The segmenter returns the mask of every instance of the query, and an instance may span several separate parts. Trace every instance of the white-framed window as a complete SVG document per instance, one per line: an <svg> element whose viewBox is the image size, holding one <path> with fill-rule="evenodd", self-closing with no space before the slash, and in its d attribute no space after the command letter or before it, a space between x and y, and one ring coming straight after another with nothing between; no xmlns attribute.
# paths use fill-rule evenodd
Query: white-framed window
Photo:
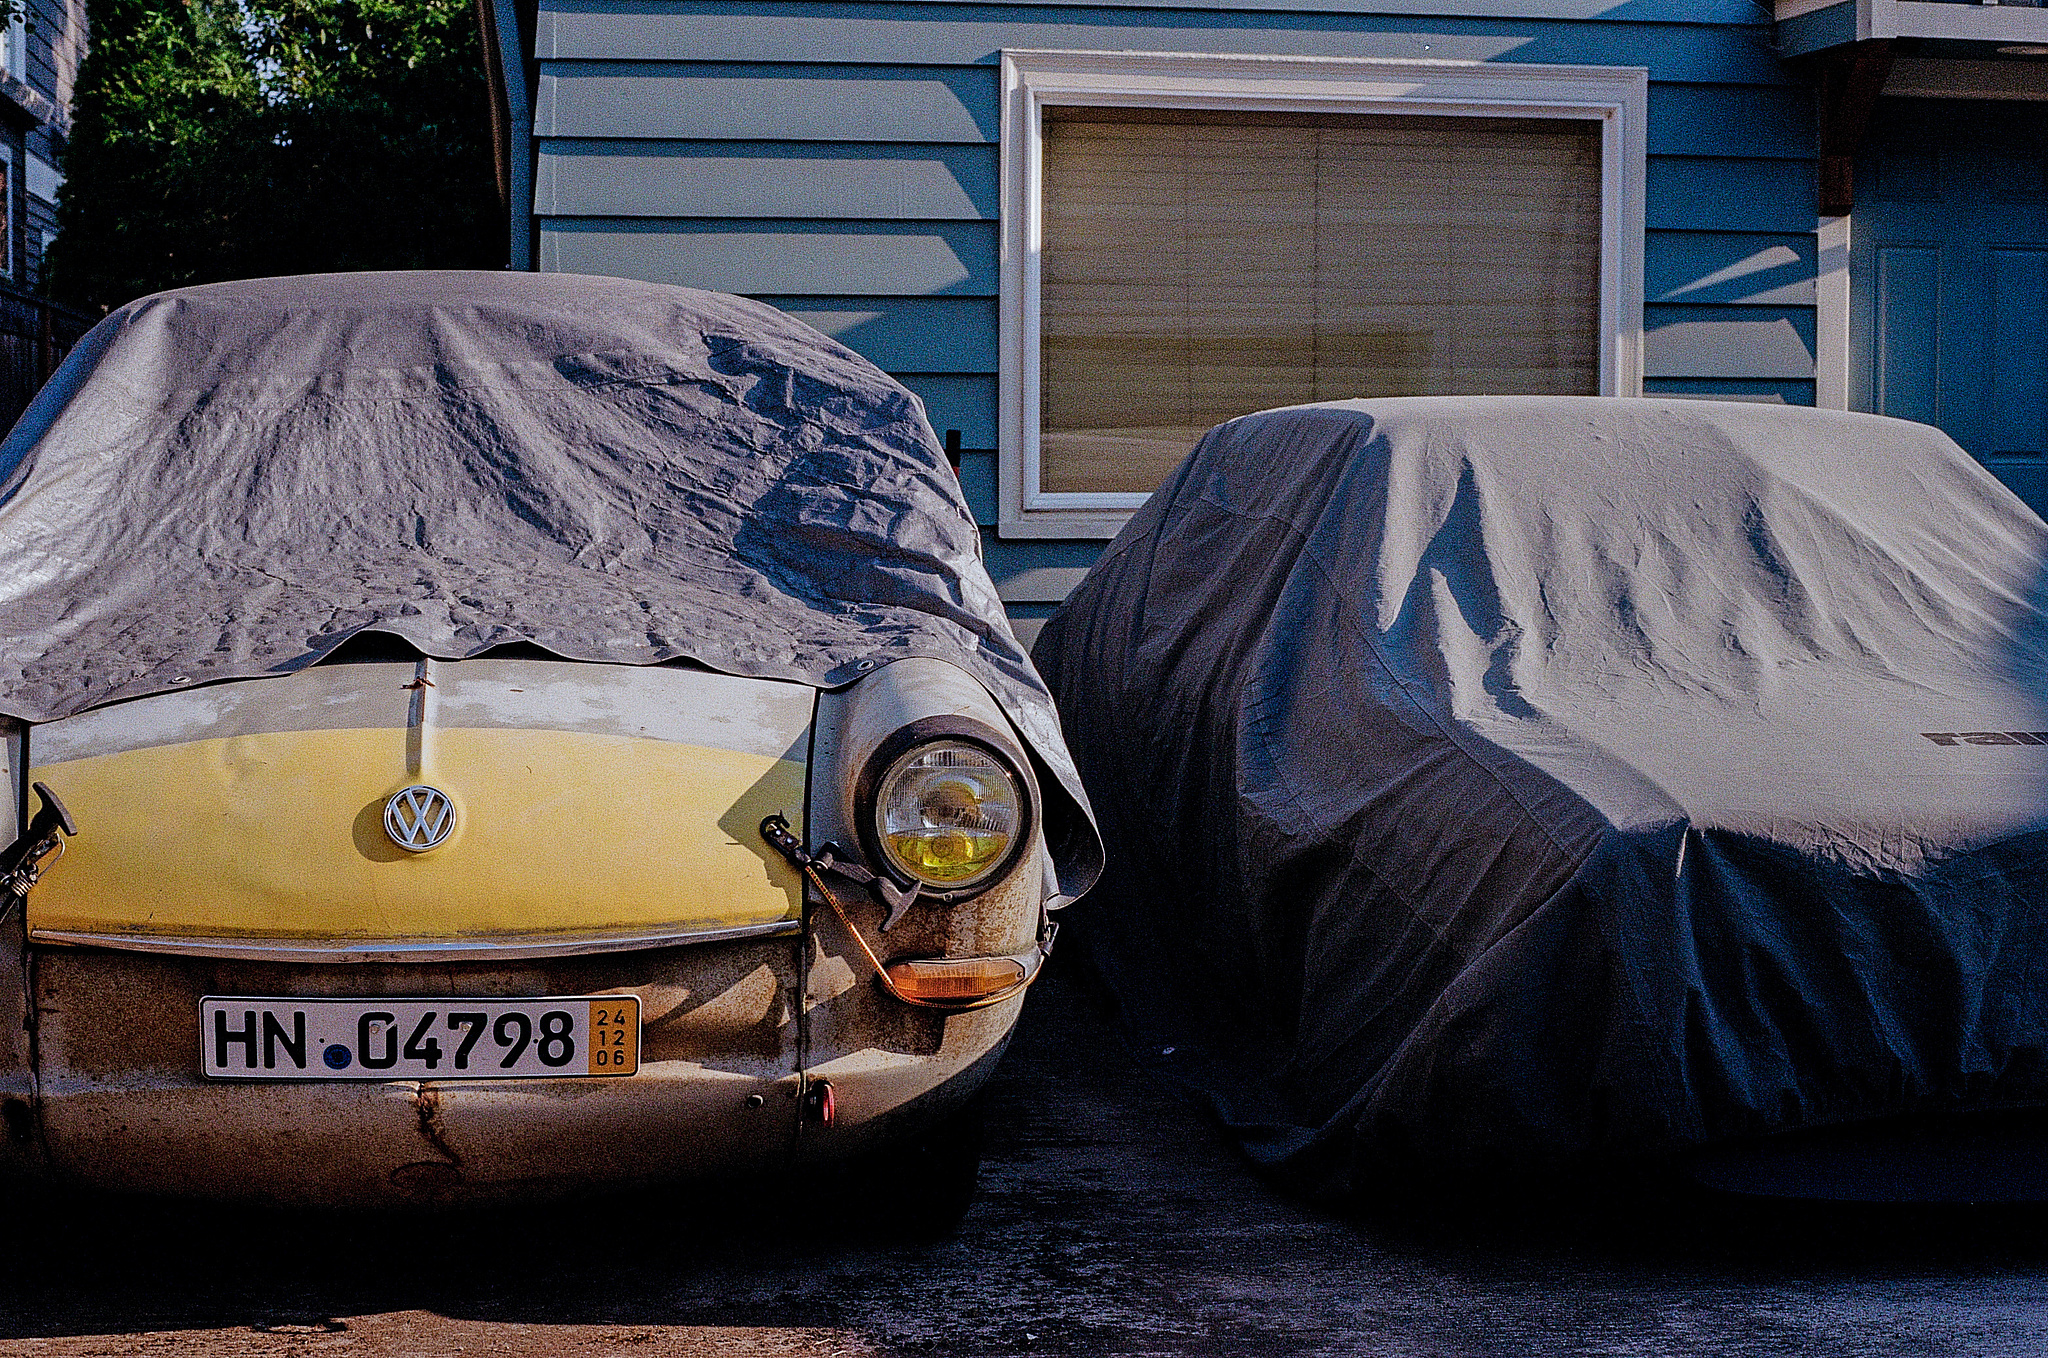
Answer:
<svg viewBox="0 0 2048 1358"><path fill-rule="evenodd" d="M27 48L27 30L25 10L16 10L11 13L0 36L0 67L6 74L23 83L28 83Z"/></svg>
<svg viewBox="0 0 2048 1358"><path fill-rule="evenodd" d="M19 180L13 148L0 142L0 277L11 281L15 277L17 257L14 223Z"/></svg>
<svg viewBox="0 0 2048 1358"><path fill-rule="evenodd" d="M1111 537L1210 423L1275 405L1362 395L1533 392L1640 393L1646 70L1446 61L1007 50L1003 55L1000 405L1000 530L1005 537Z"/></svg>

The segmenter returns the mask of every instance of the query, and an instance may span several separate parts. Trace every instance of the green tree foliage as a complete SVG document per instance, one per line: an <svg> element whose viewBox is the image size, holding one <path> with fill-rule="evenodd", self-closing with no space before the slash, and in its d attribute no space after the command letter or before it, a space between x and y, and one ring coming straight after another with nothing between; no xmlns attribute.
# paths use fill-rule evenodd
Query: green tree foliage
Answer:
<svg viewBox="0 0 2048 1358"><path fill-rule="evenodd" d="M374 268L495 267L503 264L503 209L497 201L475 10L470 0L92 0L92 46L80 73L59 223L48 263L52 295L93 310L161 289L241 277Z"/></svg>

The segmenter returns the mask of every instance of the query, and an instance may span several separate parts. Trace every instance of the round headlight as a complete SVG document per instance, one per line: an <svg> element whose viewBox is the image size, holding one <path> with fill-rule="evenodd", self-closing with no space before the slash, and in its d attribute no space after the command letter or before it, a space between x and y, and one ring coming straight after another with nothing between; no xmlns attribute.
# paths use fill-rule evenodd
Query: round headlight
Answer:
<svg viewBox="0 0 2048 1358"><path fill-rule="evenodd" d="M943 890L974 886L1007 864L1024 820L1023 793L1016 776L993 753L966 741L940 740L914 747L891 763L878 786L874 810L878 842L891 865L918 882Z"/></svg>

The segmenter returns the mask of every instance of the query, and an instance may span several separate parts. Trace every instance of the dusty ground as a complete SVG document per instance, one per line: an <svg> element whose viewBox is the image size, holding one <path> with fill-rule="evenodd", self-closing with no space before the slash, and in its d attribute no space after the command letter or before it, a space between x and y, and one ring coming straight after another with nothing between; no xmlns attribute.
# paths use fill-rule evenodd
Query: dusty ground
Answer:
<svg viewBox="0 0 2048 1358"><path fill-rule="evenodd" d="M1371 1355L1375 1358L1550 1355L2031 1355L2048 1353L2048 1213L1757 1211L1707 1203L1642 1202L1573 1213L1536 1205L1489 1219L1334 1218L1271 1194L1176 1101L1143 1083L1072 977L1055 973L1035 998L996 1089L996 1126L982 1197L956 1240L929 1246L879 1244L831 1224L877 1205L843 1184L810 1207L799 1197L702 1194L514 1216L406 1223L269 1217L102 1204L18 1205L0 1267L0 1353L13 1354L683 1355Z"/></svg>

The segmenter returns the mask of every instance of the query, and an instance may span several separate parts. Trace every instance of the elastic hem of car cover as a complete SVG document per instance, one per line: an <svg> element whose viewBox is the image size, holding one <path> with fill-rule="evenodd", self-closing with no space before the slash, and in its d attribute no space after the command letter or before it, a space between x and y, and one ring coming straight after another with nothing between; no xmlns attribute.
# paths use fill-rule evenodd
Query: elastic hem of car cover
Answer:
<svg viewBox="0 0 2048 1358"><path fill-rule="evenodd" d="M490 941L471 939L437 940L377 940L343 945L270 942L202 936L192 937L96 933L83 931L30 929L31 943L108 948L117 950L238 960L336 964L523 960L642 950L798 934L802 927L800 920L779 920L774 922L717 929L609 935L554 935Z"/></svg>

